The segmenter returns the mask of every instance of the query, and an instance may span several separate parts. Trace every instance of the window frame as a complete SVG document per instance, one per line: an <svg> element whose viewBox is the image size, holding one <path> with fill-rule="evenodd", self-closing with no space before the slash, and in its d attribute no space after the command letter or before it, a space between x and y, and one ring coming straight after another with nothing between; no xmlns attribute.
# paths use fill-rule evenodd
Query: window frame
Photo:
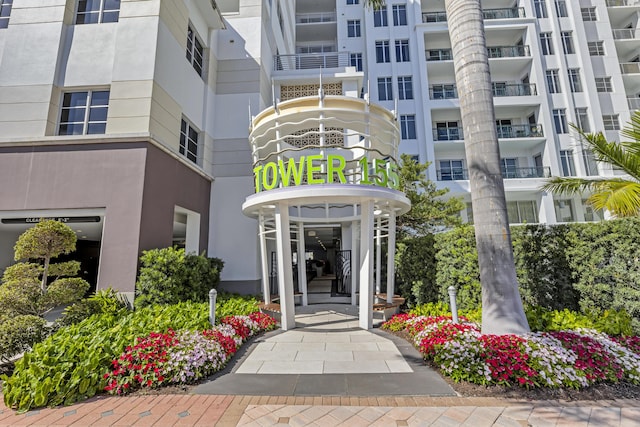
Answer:
<svg viewBox="0 0 640 427"><path fill-rule="evenodd" d="M362 72L363 70L363 56L361 52L357 52L355 53L350 53L350 66L355 67L357 72Z"/></svg>
<svg viewBox="0 0 640 427"><path fill-rule="evenodd" d="M464 180L469 178L465 178L465 166L464 159L442 159L438 160L439 176L439 181L447 181ZM447 172L445 176L445 169Z"/></svg>
<svg viewBox="0 0 640 427"><path fill-rule="evenodd" d="M613 92L613 90L611 82L611 77L609 76L605 76L603 77L595 77L595 81L596 91L600 93L609 93Z"/></svg>
<svg viewBox="0 0 640 427"><path fill-rule="evenodd" d="M356 19L352 20L347 20L347 34L348 38L354 38L361 37L361 24L359 19Z"/></svg>
<svg viewBox="0 0 640 427"><path fill-rule="evenodd" d="M603 114L602 117L603 123L603 127L605 131L618 131L622 128L620 128L619 114Z"/></svg>
<svg viewBox="0 0 640 427"><path fill-rule="evenodd" d="M410 62L410 58L409 39L400 39L395 41L395 50L396 62Z"/></svg>
<svg viewBox="0 0 640 427"><path fill-rule="evenodd" d="M593 41L591 42L587 42L588 50L590 56L605 56L604 42L602 41Z"/></svg>
<svg viewBox="0 0 640 427"><path fill-rule="evenodd" d="M87 135L102 135L106 134L106 128L108 116L108 111L110 96L110 88L90 88L92 89L71 90L63 91L61 94L56 135L59 136ZM65 101L66 95L82 94L85 93L84 104L79 106L75 106L71 105L65 106ZM81 108L85 111L82 112L82 121L75 121L69 120L63 121L63 116L65 111L80 110ZM82 124L82 133L66 132L62 133L60 129L64 126L75 125ZM95 93L106 93L106 104L97 104L93 105L94 98ZM91 114L98 110L105 110L104 120L91 120ZM90 132L90 125L103 125L104 129L99 132Z"/></svg>
<svg viewBox="0 0 640 427"><path fill-rule="evenodd" d="M580 69L578 68L569 68L567 71L570 87L570 91L573 93L579 93L583 92L583 86L581 82Z"/></svg>
<svg viewBox="0 0 640 427"><path fill-rule="evenodd" d="M563 47L563 51L565 55L571 54L575 54L576 53L575 48L573 41L573 31L561 31L561 38Z"/></svg>
<svg viewBox="0 0 640 427"><path fill-rule="evenodd" d="M562 108L552 109L552 116L554 123L554 129L557 134L564 134L569 133L568 126L566 118L566 109Z"/></svg>
<svg viewBox="0 0 640 427"><path fill-rule="evenodd" d="M597 12L597 8L595 6L592 6L588 7L582 7L581 10L581 15L583 22L594 22L598 20Z"/></svg>
<svg viewBox="0 0 640 427"><path fill-rule="evenodd" d="M558 69L549 69L545 71L547 83L547 88L550 93L562 93L559 77Z"/></svg>
<svg viewBox="0 0 640 427"><path fill-rule="evenodd" d="M379 8L381 9L373 10L373 17L374 27L387 27L388 25L387 7L388 6L384 5Z"/></svg>
<svg viewBox="0 0 640 427"><path fill-rule="evenodd" d="M554 3L557 17L561 18L564 17L568 17L568 12L567 5L565 0L555 0Z"/></svg>
<svg viewBox="0 0 640 427"><path fill-rule="evenodd" d="M509 224L538 223L539 222L538 215L538 208L536 200L518 200L514 201L506 201L507 215L509 220ZM529 218L525 218L525 209L530 209L533 213L533 217L531 222L528 221ZM517 214L517 218L512 218L509 212L514 210L513 209L515 206L515 213ZM524 206L526 202L528 206Z"/></svg>
<svg viewBox="0 0 640 427"><path fill-rule="evenodd" d="M9 23L13 4L13 0L0 0L0 29L4 29L8 28Z"/></svg>
<svg viewBox="0 0 640 427"><path fill-rule="evenodd" d="M359 0L346 0L346 5L357 5L359 4Z"/></svg>
<svg viewBox="0 0 640 427"><path fill-rule="evenodd" d="M389 40L375 40L376 58L376 63L390 63L391 61L390 48L390 44Z"/></svg>
<svg viewBox="0 0 640 427"><path fill-rule="evenodd" d="M417 139L416 124L416 118L415 114L408 114L404 115L400 115L400 119L401 137L402 140L413 140Z"/></svg>
<svg viewBox="0 0 640 427"><path fill-rule="evenodd" d="M398 76L397 80L398 90L398 96L399 100L410 100L414 99L413 91L412 76Z"/></svg>
<svg viewBox="0 0 640 427"><path fill-rule="evenodd" d="M377 77L378 93L378 101L393 101L393 86L392 77Z"/></svg>
<svg viewBox="0 0 640 427"><path fill-rule="evenodd" d="M576 176L576 171L575 164L574 153L572 149L566 149L564 150L560 150L559 154L560 156L560 164L561 168L562 176L569 177Z"/></svg>
<svg viewBox="0 0 640 427"><path fill-rule="evenodd" d="M534 9L536 18L541 19L548 18L548 12L547 7L546 0L534 0Z"/></svg>
<svg viewBox="0 0 640 427"><path fill-rule="evenodd" d="M591 130L588 113L588 107L575 107L576 122L576 126L584 132L590 134Z"/></svg>
<svg viewBox="0 0 640 427"><path fill-rule="evenodd" d="M121 5L121 0L99 0L98 10L80 10L82 3L86 6L87 0L78 0L75 6L74 21L74 25L88 25L92 24L115 23L119 22L119 16ZM117 9L105 9L105 6L108 1L115 1L119 4ZM97 20L94 22L86 22L84 18L97 15ZM82 22L79 22L81 16L83 17ZM104 21L106 16L108 20Z"/></svg>
<svg viewBox="0 0 640 427"><path fill-rule="evenodd" d="M407 21L406 4L397 4L392 6L393 26L406 26L408 25Z"/></svg>
<svg viewBox="0 0 640 427"><path fill-rule="evenodd" d="M186 117L182 116L181 121L179 137L179 154L196 165L200 165L200 149L201 131L189 120ZM189 145L186 143L194 143L196 150L195 154L191 151ZM196 134L196 138L195 142L191 137L192 135L192 131Z"/></svg>
<svg viewBox="0 0 640 427"><path fill-rule="evenodd" d="M552 32L539 32L539 36L541 47L541 51L543 55L555 55L554 51L553 40Z"/></svg>
<svg viewBox="0 0 640 427"><path fill-rule="evenodd" d="M205 75L205 46L202 42L198 34L191 23L188 24L187 37L186 59L190 63L197 74L204 79ZM197 55L200 56L200 62L196 62Z"/></svg>

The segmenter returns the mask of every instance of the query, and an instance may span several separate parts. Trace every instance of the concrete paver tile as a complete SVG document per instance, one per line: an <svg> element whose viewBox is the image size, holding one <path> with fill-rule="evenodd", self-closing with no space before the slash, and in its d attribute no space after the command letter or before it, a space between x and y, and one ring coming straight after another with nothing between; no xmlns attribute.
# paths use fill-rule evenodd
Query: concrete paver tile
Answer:
<svg viewBox="0 0 640 427"><path fill-rule="evenodd" d="M282 342L292 342L292 343L296 342L300 343L305 335L303 332L292 331L288 331L281 334L268 338L265 342L271 342L275 343Z"/></svg>
<svg viewBox="0 0 640 427"><path fill-rule="evenodd" d="M349 351L305 351L298 351L296 356L295 361L354 361L353 352Z"/></svg>
<svg viewBox="0 0 640 427"><path fill-rule="evenodd" d="M373 422L382 416L392 408L386 407L371 407L369 406L365 407L359 406L354 408L358 416L371 422Z"/></svg>
<svg viewBox="0 0 640 427"><path fill-rule="evenodd" d="M529 423L533 425L548 426L555 426L560 415L563 407L545 406L542 407L534 407L528 419Z"/></svg>
<svg viewBox="0 0 640 427"><path fill-rule="evenodd" d="M266 341L264 342L257 343L253 348L251 353L256 352L272 351L274 347L274 346L279 343L272 341Z"/></svg>
<svg viewBox="0 0 640 427"><path fill-rule="evenodd" d="M264 361L260 360L246 359L240 366L236 368L235 373L242 374L256 374L262 366Z"/></svg>
<svg viewBox="0 0 640 427"><path fill-rule="evenodd" d="M381 351L376 348L375 350L371 351L365 351L353 350L354 361L358 361L385 360L400 361L404 362L404 358L399 351Z"/></svg>
<svg viewBox="0 0 640 427"><path fill-rule="evenodd" d="M301 412L303 416L312 422L314 422L324 416L330 411L331 407L323 406L310 406L309 408Z"/></svg>
<svg viewBox="0 0 640 427"><path fill-rule="evenodd" d="M260 374L279 374L283 373L288 374L321 374L323 371L323 361L280 361L270 360L264 362L258 372Z"/></svg>
<svg viewBox="0 0 640 427"><path fill-rule="evenodd" d="M341 423L352 417L358 413L357 408L351 407L338 406L333 409L328 414L333 417L338 423Z"/></svg>
<svg viewBox="0 0 640 427"><path fill-rule="evenodd" d="M522 420L528 420L533 410L533 405L527 405L525 406L520 406L506 407L502 413L502 417L510 418L517 421Z"/></svg>
<svg viewBox="0 0 640 427"><path fill-rule="evenodd" d="M590 407L564 407L559 417L557 422L557 426L576 426L587 427L588 425L592 408Z"/></svg>
<svg viewBox="0 0 640 427"><path fill-rule="evenodd" d="M309 406L303 405L286 405L272 412L276 415L280 417L292 417L298 414L303 412L309 408Z"/></svg>
<svg viewBox="0 0 640 427"><path fill-rule="evenodd" d="M481 427L485 426L489 427L494 425L495 422L501 414L504 408L501 407L476 407L462 425L470 427Z"/></svg>
<svg viewBox="0 0 640 427"><path fill-rule="evenodd" d="M251 353L246 360L263 361L294 361L297 351L295 350L290 350L288 351L267 351L255 353Z"/></svg>
<svg viewBox="0 0 640 427"><path fill-rule="evenodd" d="M588 426L619 426L621 419L621 409L612 407L594 407L591 412L589 420Z"/></svg>
<svg viewBox="0 0 640 427"><path fill-rule="evenodd" d="M392 342L388 340L384 339L385 340L376 342L377 348L381 351L399 351L396 345Z"/></svg>
<svg viewBox="0 0 640 427"><path fill-rule="evenodd" d="M517 420L507 417L500 415L494 423L494 427L526 427L530 426L529 422L524 420Z"/></svg>
<svg viewBox="0 0 640 427"><path fill-rule="evenodd" d="M325 351L325 342L302 342L298 343L284 342L277 342L273 347L272 351L277 352L284 352L297 351L295 352L304 351Z"/></svg>
<svg viewBox="0 0 640 427"><path fill-rule="evenodd" d="M384 338L374 334L371 333L367 334L350 334L350 342L355 343L364 342L385 343L389 343L393 345L393 343ZM395 344L394 347L395 349Z"/></svg>
<svg viewBox="0 0 640 427"><path fill-rule="evenodd" d="M451 418L461 423L465 422L470 416L476 408L469 406L457 406L455 407L451 407L446 410L443 415L444 416Z"/></svg>
<svg viewBox="0 0 640 427"><path fill-rule="evenodd" d="M430 407L426 408L418 408L414 414L408 419L409 425L418 425L426 423L428 425L434 422L445 412L446 408L442 407Z"/></svg>
<svg viewBox="0 0 640 427"><path fill-rule="evenodd" d="M348 343L336 342L327 342L325 349L327 351L378 351L377 343L371 342Z"/></svg>
<svg viewBox="0 0 640 427"><path fill-rule="evenodd" d="M374 360L372 361L325 361L323 373L385 373L389 372L389 368L383 360Z"/></svg>
<svg viewBox="0 0 640 427"><path fill-rule="evenodd" d="M637 426L639 422L640 418L640 407L622 407L621 410L621 418L620 427L628 427ZM636 406L640 406L640 402L636 401Z"/></svg>
<svg viewBox="0 0 640 427"><path fill-rule="evenodd" d="M404 360L385 360L386 365L391 373L403 373L414 372L407 362L403 359Z"/></svg>

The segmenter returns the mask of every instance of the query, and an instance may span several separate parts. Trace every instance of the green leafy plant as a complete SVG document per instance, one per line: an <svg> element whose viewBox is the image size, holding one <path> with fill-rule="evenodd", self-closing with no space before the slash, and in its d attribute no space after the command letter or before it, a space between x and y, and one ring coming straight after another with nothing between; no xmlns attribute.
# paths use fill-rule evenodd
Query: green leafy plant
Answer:
<svg viewBox="0 0 640 427"><path fill-rule="evenodd" d="M56 327L68 326L79 322L95 314L116 314L122 309L127 308L128 305L124 298L111 288L97 291L92 295L65 308L61 316L56 322Z"/></svg>
<svg viewBox="0 0 640 427"><path fill-rule="evenodd" d="M29 315L19 315L21 316L11 317L6 319L0 323L0 360L4 361L8 361L10 356L18 354L28 350L36 343L42 340L46 333L46 321L40 317Z"/></svg>

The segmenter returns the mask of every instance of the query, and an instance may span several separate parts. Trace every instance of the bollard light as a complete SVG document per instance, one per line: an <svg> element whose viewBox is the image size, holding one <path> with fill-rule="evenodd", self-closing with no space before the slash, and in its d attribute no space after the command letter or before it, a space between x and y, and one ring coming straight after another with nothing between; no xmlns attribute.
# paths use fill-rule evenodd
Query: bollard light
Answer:
<svg viewBox="0 0 640 427"><path fill-rule="evenodd" d="M209 319L212 326L215 326L215 314L216 304L217 292L214 288L209 291L209 300L210 304L209 309Z"/></svg>
<svg viewBox="0 0 640 427"><path fill-rule="evenodd" d="M450 286L449 288L448 286L448 291L450 298L450 304L452 315L452 319L453 323L457 324L458 322L458 317L456 300L457 290L454 286Z"/></svg>

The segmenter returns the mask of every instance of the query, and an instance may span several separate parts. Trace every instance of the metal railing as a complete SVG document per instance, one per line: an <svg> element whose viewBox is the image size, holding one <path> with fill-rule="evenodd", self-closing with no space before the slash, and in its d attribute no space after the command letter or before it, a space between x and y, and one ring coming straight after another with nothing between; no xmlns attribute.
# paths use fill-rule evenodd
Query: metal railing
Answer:
<svg viewBox="0 0 640 427"><path fill-rule="evenodd" d="M318 12L316 13L310 13L296 14L296 23L301 24L320 23L335 22L337 21L335 12Z"/></svg>
<svg viewBox="0 0 640 427"><path fill-rule="evenodd" d="M449 127L445 128L432 128L433 136L433 141L459 141L464 139L463 131L463 127Z"/></svg>
<svg viewBox="0 0 640 427"><path fill-rule="evenodd" d="M339 68L349 66L349 52L329 52L327 53L293 54L289 55L276 55L274 58L274 70L278 71L303 70L312 69Z"/></svg>
<svg viewBox="0 0 640 427"><path fill-rule="evenodd" d="M489 58L498 58L517 57L521 57L530 56L529 46L496 46L494 47L488 47L487 49Z"/></svg>
<svg viewBox="0 0 640 427"><path fill-rule="evenodd" d="M622 74L636 74L640 73L640 63L636 62L632 62L628 63L621 63L620 65Z"/></svg>
<svg viewBox="0 0 640 427"><path fill-rule="evenodd" d="M503 179L518 179L541 178L547 178L551 176L551 171L549 167L510 167L506 168L501 168L501 172ZM468 180L468 170L463 168L451 168L449 169L440 169L436 170L438 182L439 181Z"/></svg>
<svg viewBox="0 0 640 427"><path fill-rule="evenodd" d="M516 7L514 8L508 8L486 9L482 11L483 15L483 19L489 20L496 19L501 19L524 18L525 17L525 9L522 7ZM422 23L428 23L447 22L447 16L446 12L426 12L422 14Z"/></svg>
<svg viewBox="0 0 640 427"><path fill-rule="evenodd" d="M496 127L498 138L504 139L519 138L543 137L542 125L536 125L526 124L524 125L497 125Z"/></svg>
<svg viewBox="0 0 640 427"><path fill-rule="evenodd" d="M629 97L627 98L628 104L628 106L630 110L640 110L640 98L638 97Z"/></svg>
<svg viewBox="0 0 640 427"><path fill-rule="evenodd" d="M640 0L607 0L606 3L607 7L630 6L640 5Z"/></svg>
<svg viewBox="0 0 640 427"><path fill-rule="evenodd" d="M426 51L426 61L440 61L451 60L453 59L452 54L452 49L430 49Z"/></svg>
<svg viewBox="0 0 640 427"><path fill-rule="evenodd" d="M492 87L493 95L496 97L519 96L528 96L537 95L536 85L532 83L527 84L523 83L517 84L493 84ZM429 92L430 99L436 100L443 99L454 99L458 98L457 87L453 84L449 84L445 85L430 85Z"/></svg>
<svg viewBox="0 0 640 427"><path fill-rule="evenodd" d="M615 40L626 40L635 39L636 37L636 29L613 29L613 35Z"/></svg>

